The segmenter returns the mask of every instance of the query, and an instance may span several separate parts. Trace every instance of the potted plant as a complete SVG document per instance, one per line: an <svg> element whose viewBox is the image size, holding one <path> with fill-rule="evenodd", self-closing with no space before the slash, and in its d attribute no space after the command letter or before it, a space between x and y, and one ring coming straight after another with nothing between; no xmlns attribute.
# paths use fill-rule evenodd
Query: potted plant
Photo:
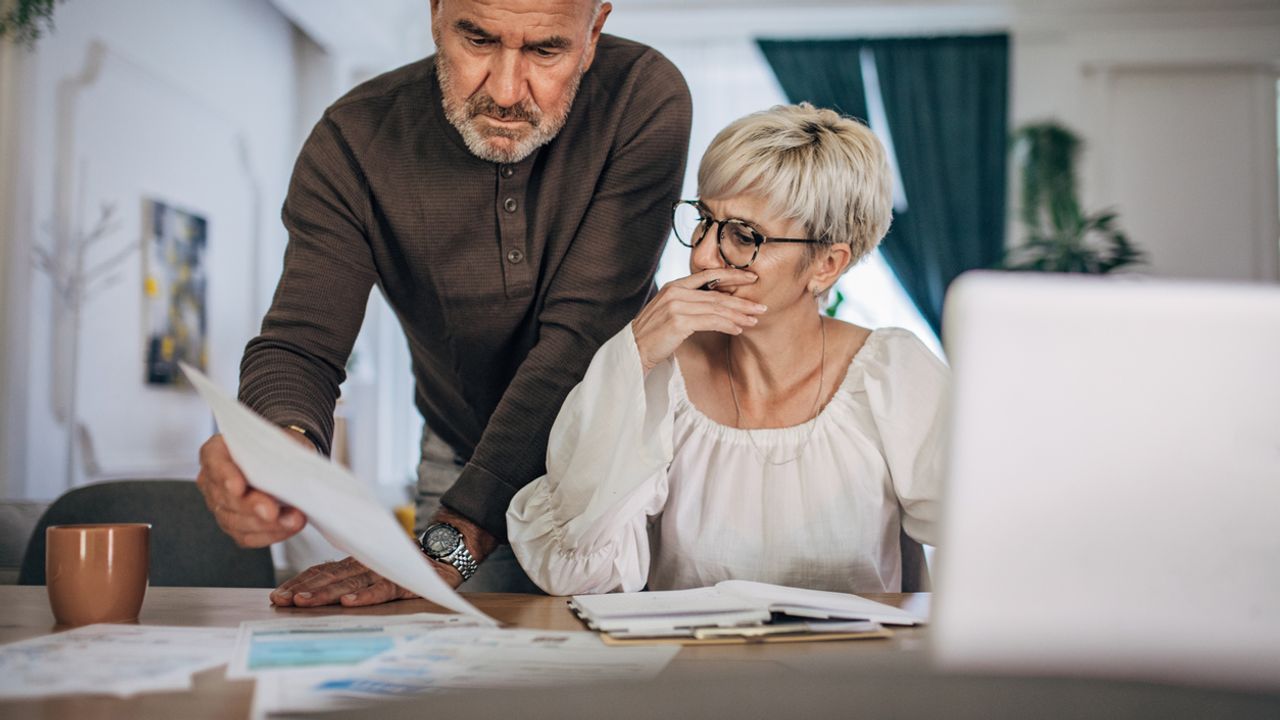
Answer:
<svg viewBox="0 0 1280 720"><path fill-rule="evenodd" d="M19 0L8 2L0 1L0 40L9 39L18 44L30 46L47 30L53 27L52 17L56 4L63 0Z"/></svg>
<svg viewBox="0 0 1280 720"><path fill-rule="evenodd" d="M1014 132L1011 145L1019 166L1021 198L1020 220L1026 237L1021 245L1008 249L1000 267L1007 270L1103 274L1144 262L1144 255L1116 224L1117 213L1108 209L1087 215L1082 209L1077 195L1075 164L1082 143L1077 135L1060 124L1047 122L1024 125Z"/></svg>

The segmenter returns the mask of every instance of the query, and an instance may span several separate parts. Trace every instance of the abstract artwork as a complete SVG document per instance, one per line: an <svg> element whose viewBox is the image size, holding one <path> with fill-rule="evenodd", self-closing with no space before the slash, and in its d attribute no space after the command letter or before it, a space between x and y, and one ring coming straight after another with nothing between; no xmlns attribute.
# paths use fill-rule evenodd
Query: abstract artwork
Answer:
<svg viewBox="0 0 1280 720"><path fill-rule="evenodd" d="M167 386L185 385L186 381L178 370L178 362L185 362L203 371L207 371L207 321L206 302L207 282L205 260L207 244L207 222L205 218L157 200L147 199L143 203L144 286L147 330L146 373L147 384Z"/></svg>

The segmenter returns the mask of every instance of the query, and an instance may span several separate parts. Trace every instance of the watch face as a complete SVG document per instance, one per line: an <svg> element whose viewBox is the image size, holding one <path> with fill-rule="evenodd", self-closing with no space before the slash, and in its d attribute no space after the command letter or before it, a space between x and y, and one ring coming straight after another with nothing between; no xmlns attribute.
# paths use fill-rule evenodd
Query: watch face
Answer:
<svg viewBox="0 0 1280 720"><path fill-rule="evenodd" d="M457 546L460 540L455 530L445 526L438 526L428 531L423 544L428 553L434 557L444 557L451 553Z"/></svg>

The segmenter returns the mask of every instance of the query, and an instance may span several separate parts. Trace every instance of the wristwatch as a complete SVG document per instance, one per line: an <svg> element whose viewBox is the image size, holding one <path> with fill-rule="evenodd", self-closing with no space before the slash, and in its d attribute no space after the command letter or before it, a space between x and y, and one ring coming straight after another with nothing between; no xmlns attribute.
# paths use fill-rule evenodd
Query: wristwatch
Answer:
<svg viewBox="0 0 1280 720"><path fill-rule="evenodd" d="M468 580L476 571L478 564L466 546L461 532L454 526L448 523L439 522L429 525L419 539L422 550L430 558L448 564L457 569L464 581Z"/></svg>

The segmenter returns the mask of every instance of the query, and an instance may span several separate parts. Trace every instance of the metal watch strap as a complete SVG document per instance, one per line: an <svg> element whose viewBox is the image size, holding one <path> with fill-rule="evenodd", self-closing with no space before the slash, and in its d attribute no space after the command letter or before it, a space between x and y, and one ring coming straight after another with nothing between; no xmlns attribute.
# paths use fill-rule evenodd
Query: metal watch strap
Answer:
<svg viewBox="0 0 1280 720"><path fill-rule="evenodd" d="M472 577L478 568L478 564L466 546L464 541L460 541L458 547L447 557L443 561L451 565L458 570L464 582Z"/></svg>

